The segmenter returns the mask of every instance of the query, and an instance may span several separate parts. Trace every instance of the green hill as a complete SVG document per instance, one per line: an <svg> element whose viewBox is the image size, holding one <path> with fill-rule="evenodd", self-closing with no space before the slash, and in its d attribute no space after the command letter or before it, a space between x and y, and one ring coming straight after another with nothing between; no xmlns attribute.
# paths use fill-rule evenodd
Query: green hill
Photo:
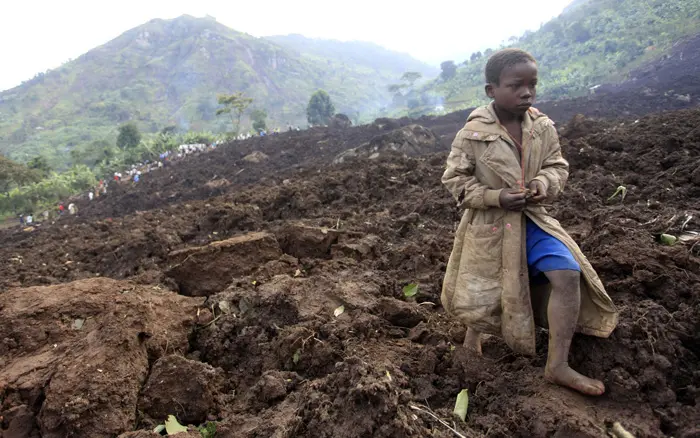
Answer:
<svg viewBox="0 0 700 438"><path fill-rule="evenodd" d="M113 40L54 70L41 74L17 87L0 93L0 153L20 161L26 161L39 154L46 156L54 166L64 166L71 148L96 140L114 142L118 125L133 120L143 132L155 132L171 124L182 130L210 130L218 132L232 129L227 118L216 117L217 94L241 91L254 99L251 109L266 109L270 117L268 126L305 123L305 108L311 94L320 87L328 91L338 111L354 116L358 113L373 112L391 102L386 87L408 69L430 72L429 67L402 54L398 54L370 45L309 40L296 36L289 37L257 38L232 30L210 18L184 16L171 20L156 19L130 30Z"/></svg>
<svg viewBox="0 0 700 438"><path fill-rule="evenodd" d="M561 15L545 24L537 31L527 33L510 41L507 47L518 47L529 51L537 58L540 68L539 99L554 99L579 95L588 92L589 88L602 82L622 80L626 72L643 62L663 55L675 41L700 32L700 0L574 0ZM438 78L425 86L420 92L425 96L443 99L446 110L453 110L481 104L485 100L483 71L489 55L498 47L474 54L458 66L455 76L446 80Z"/></svg>

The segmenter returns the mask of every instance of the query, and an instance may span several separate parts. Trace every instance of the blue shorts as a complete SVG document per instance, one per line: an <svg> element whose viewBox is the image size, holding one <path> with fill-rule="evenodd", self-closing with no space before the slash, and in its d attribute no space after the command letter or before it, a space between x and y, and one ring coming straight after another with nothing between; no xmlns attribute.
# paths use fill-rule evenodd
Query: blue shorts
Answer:
<svg viewBox="0 0 700 438"><path fill-rule="evenodd" d="M529 218L526 218L526 245L527 257L530 279L542 279L543 273L556 270L568 270L581 271L580 267L567 247L559 240L544 231Z"/></svg>

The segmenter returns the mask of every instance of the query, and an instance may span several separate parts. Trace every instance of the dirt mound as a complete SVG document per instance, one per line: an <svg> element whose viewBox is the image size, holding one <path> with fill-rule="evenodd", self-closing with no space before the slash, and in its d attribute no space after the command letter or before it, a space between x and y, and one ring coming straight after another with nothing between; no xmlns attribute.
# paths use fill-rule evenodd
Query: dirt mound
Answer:
<svg viewBox="0 0 700 438"><path fill-rule="evenodd" d="M95 279L55 286L11 290L0 295L0 326L3 334L0 385L2 397L3 436L31 436L39 432L44 437L82 436L88 437L110 437L132 429L137 419L135 410L140 389L149 373L149 363L166 353L185 353L188 348L188 336L195 317L197 304L194 300L154 288L106 279Z"/></svg>
<svg viewBox="0 0 700 438"><path fill-rule="evenodd" d="M336 130L323 128L256 139L211 154L234 166L222 174L206 154L124 190L121 197L100 197L90 213L27 233L2 229L0 255L0 316L6 338L0 377L19 367L20 357L9 347L20 344L34 365L46 359L72 365L89 362L88 351L104 352L104 373L74 368L70 380L57 371L49 384L33 376L25 387L5 385L3 432L33 424L29 431L101 437L96 414L88 419L79 399L63 413L78 413L60 425L42 420L58 418L58 403L67 403L94 386L103 398L86 397L98 414L116 399L121 401L110 413L110 433L118 434L132 427L145 437L167 412L186 422L216 421L217 436L259 437L455 436L423 408L452 424L451 413L457 393L466 387L471 395L467 423L455 425L465 436L600 437L617 420L638 437L693 437L700 422L700 312L700 244L686 242L667 247L658 240L660 234L682 235L699 229L700 109L665 113L625 122L576 119L563 130L562 148L572 167L565 194L550 209L579 243L621 311L620 325L608 340L576 336L571 359L572 366L606 383L608 394L595 400L546 383L543 378L547 332L538 330L538 356L516 356L496 337L484 342L485 359L476 360L460 347L465 329L445 316L439 304L440 287L459 213L440 182L447 151L419 157L388 156L357 163L329 164L338 153L385 133L379 126ZM137 344L143 326L172 327L167 352L156 336ZM112 218L98 215L130 199L143 211ZM29 285L63 283L99 275L133 280L129 283L95 279L44 288L17 289ZM97 310L89 303L95 282L110 284ZM58 359L52 345L56 329L73 348ZM257 149L271 157L266 162L242 166L241 159ZM47 310L22 304L28 298L48 300ZM208 297L195 299L164 291L184 289ZM401 289L410 283L419 286L416 296L407 299ZM124 370L128 385L117 385L111 370ZM231 183L211 188L206 183L224 178ZM625 197L611 197L620 185L626 188ZM85 319L82 331L71 328L76 319ZM95 347L85 329L103 343ZM170 357L175 346L186 358ZM139 405L145 416L134 417Z"/></svg>
<svg viewBox="0 0 700 438"><path fill-rule="evenodd" d="M330 127L343 129L344 128L348 128L352 126L352 122L348 116L342 113L338 113L333 116L329 123Z"/></svg>
<svg viewBox="0 0 700 438"><path fill-rule="evenodd" d="M337 164L353 159L363 158L374 159L384 156L397 154L401 156L417 156L439 151L441 148L440 142L436 135L428 129L419 125L412 124L375 137L367 143L356 148L350 149L338 155L333 162Z"/></svg>
<svg viewBox="0 0 700 438"><path fill-rule="evenodd" d="M274 236L267 233L258 232L238 236L228 239L214 242L202 247L190 247L175 251L168 255L170 267L165 274L174 280L178 286L179 292L185 295L194 296L208 295L223 289L230 283L233 277L249 273L269 261L277 259L281 254L278 244Z"/></svg>

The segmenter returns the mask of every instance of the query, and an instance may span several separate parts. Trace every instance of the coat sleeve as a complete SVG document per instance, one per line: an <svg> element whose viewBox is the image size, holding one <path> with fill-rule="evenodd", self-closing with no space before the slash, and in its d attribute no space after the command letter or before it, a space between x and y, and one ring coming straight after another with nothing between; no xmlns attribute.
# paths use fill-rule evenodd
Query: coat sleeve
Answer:
<svg viewBox="0 0 700 438"><path fill-rule="evenodd" d="M457 201L460 207L464 207L472 209L486 209L492 207L500 207L499 198L501 190L494 190L479 181L474 174L475 160L471 141L466 139L462 131L459 131L453 143L447 161L446 169L441 180L446 187Z"/></svg>
<svg viewBox="0 0 700 438"><path fill-rule="evenodd" d="M561 153L561 148L556 130L551 122L548 122L547 127L543 133L543 138L544 158L540 170L534 179L543 183L545 187L548 198L553 198L559 195L563 190L569 174L569 164L563 157Z"/></svg>

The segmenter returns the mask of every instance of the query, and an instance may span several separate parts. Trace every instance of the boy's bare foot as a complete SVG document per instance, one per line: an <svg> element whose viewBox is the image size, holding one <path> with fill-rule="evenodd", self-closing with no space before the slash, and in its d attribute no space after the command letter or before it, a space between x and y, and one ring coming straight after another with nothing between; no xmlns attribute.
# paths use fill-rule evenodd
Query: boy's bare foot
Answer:
<svg viewBox="0 0 700 438"><path fill-rule="evenodd" d="M481 339L481 333L475 330L468 328L464 339L463 346L467 349L475 353L479 356L482 356Z"/></svg>
<svg viewBox="0 0 700 438"><path fill-rule="evenodd" d="M571 388L587 395L597 396L601 395L606 391L603 382L586 377L569 367L568 363L562 363L553 369L545 368L545 379L552 383Z"/></svg>

